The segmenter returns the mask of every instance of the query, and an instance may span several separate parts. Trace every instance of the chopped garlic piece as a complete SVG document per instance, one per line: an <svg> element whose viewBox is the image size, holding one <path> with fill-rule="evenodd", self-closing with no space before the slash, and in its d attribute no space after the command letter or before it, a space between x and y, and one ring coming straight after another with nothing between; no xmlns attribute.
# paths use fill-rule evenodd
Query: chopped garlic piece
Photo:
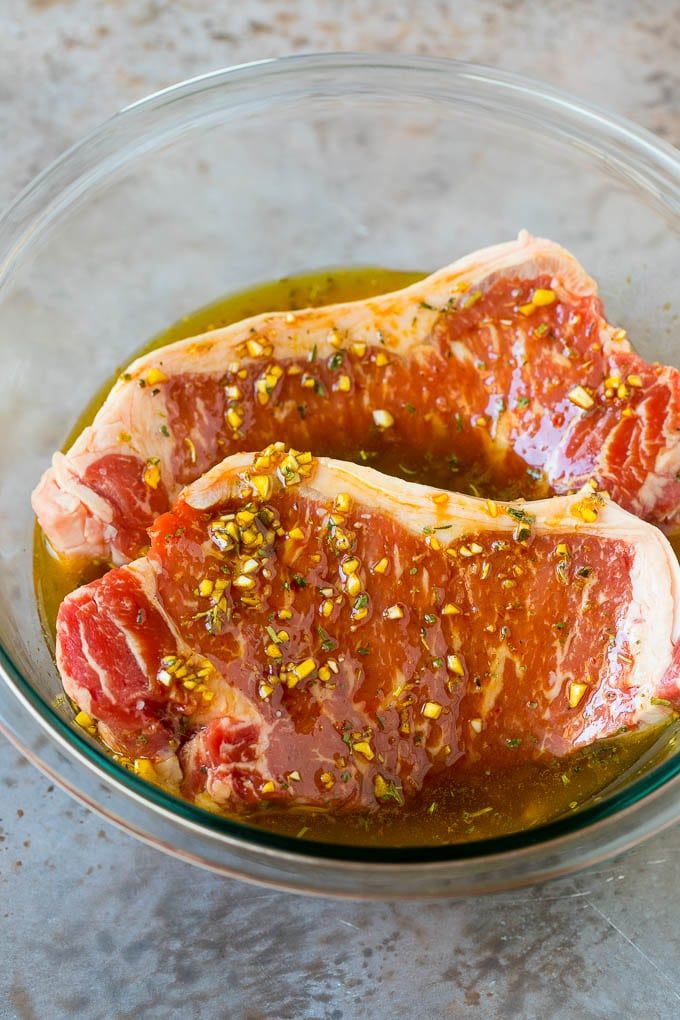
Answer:
<svg viewBox="0 0 680 1020"><path fill-rule="evenodd" d="M351 508L351 497L346 493L338 493L334 502L334 506L335 510L341 513L347 513Z"/></svg>
<svg viewBox="0 0 680 1020"><path fill-rule="evenodd" d="M465 670L462 662L460 658L457 654L454 653L447 656L447 667L450 672L460 676L464 676Z"/></svg>
<svg viewBox="0 0 680 1020"><path fill-rule="evenodd" d="M226 419L229 426L235 431L239 429L243 422L244 418L242 413L236 407L230 407L226 413Z"/></svg>
<svg viewBox="0 0 680 1020"><path fill-rule="evenodd" d="M159 368L152 367L147 373L146 378L147 385L154 386L159 383L167 381L167 375Z"/></svg>
<svg viewBox="0 0 680 1020"><path fill-rule="evenodd" d="M591 409L594 405L593 397L582 386L578 385L571 390L568 395L568 399L577 406L582 409L587 410Z"/></svg>
<svg viewBox="0 0 680 1020"><path fill-rule="evenodd" d="M550 289L541 288L537 288L532 295L532 302L535 306L540 307L551 305L556 299L556 295L554 291Z"/></svg>
<svg viewBox="0 0 680 1020"><path fill-rule="evenodd" d="M436 702L426 702L422 708L422 714L427 718L434 720L438 719L442 711L442 705Z"/></svg>
<svg viewBox="0 0 680 1020"><path fill-rule="evenodd" d="M136 774L147 781L153 782L157 778L155 770L152 763L147 759L139 758L134 761L134 770Z"/></svg>
<svg viewBox="0 0 680 1020"><path fill-rule="evenodd" d="M246 348L249 356L253 358L260 357L264 354L264 346L256 340L251 338L246 341Z"/></svg>
<svg viewBox="0 0 680 1020"><path fill-rule="evenodd" d="M270 476L265 475L254 475L249 479L262 499L266 499L270 494L272 485Z"/></svg>
<svg viewBox="0 0 680 1020"><path fill-rule="evenodd" d="M248 590L254 588L256 584L255 580L250 577L246 575L240 575L235 578L233 582L234 586L243 589Z"/></svg>
<svg viewBox="0 0 680 1020"><path fill-rule="evenodd" d="M588 688L588 684L572 681L569 685L568 690L568 703L570 708L576 708L582 699Z"/></svg>
<svg viewBox="0 0 680 1020"><path fill-rule="evenodd" d="M382 409L377 409L372 412L372 416L375 423L379 428L391 428L394 424L394 417L389 411Z"/></svg>
<svg viewBox="0 0 680 1020"><path fill-rule="evenodd" d="M313 658L308 658L301 663L295 666L293 671L300 680L306 679L309 676L317 669L316 664Z"/></svg>

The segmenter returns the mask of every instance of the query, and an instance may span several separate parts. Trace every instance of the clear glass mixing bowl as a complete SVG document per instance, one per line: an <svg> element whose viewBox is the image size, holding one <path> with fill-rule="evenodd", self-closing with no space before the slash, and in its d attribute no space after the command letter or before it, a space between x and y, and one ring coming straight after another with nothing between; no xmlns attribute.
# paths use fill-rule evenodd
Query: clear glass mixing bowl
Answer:
<svg viewBox="0 0 680 1020"><path fill-rule="evenodd" d="M31 759L75 795L132 833L162 848L219 872L299 890L357 896L458 895L508 887L565 872L619 851L680 817L680 756L671 757L641 778L624 778L602 802L549 825L496 840L432 849L353 849L284 838L209 814L166 794L119 767L71 721L69 706L55 707L60 681L42 636L33 596L31 488L91 395L149 336L190 310L226 292L286 274L329 265L376 264L398 268L437 267L476 247L512 237L521 227L558 240L574 251L600 282L610 318L626 326L642 354L680 364L680 324L675 309L680 250L680 155L635 127L536 83L481 67L438 60L384 56L312 56L255 64L210 74L150 97L114 117L39 177L0 220L0 341L4 366L0 429L0 629L1 651L0 718L4 731Z"/></svg>

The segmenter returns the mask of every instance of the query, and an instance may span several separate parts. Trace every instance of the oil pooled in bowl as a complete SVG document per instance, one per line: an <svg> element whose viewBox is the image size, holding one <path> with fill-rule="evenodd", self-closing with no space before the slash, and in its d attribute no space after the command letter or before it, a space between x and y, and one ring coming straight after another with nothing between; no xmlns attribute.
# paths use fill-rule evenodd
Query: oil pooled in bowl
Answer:
<svg viewBox="0 0 680 1020"><path fill-rule="evenodd" d="M270 831L336 843L385 846L438 845L487 838L531 828L590 805L648 770L674 751L676 725L666 724L605 741L565 758L523 763L502 771L448 776L428 785L417 802L406 806L388 805L373 814L334 815L316 810L256 810L245 820ZM359 299L402 288L421 279L424 274L371 267L327 270L273 281L224 298L185 317L144 345L137 355L265 311L289 310ZM388 460L368 450L346 449L343 457L410 480L498 499L513 498L518 493L490 486L482 471L459 472L455 465L412 460L407 462L395 455ZM83 574L54 557L40 529L36 527L34 558L36 596L46 638L53 648L56 618L61 601L70 591L106 571L106 565L92 566ZM116 377L99 390L77 421L66 446L91 422ZM538 480L534 499L548 494Z"/></svg>

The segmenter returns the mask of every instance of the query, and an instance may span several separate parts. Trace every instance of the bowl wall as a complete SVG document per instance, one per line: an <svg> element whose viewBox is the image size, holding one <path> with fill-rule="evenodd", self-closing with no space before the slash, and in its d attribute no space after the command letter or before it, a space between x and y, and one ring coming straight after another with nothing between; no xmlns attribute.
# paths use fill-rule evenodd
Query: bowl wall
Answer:
<svg viewBox="0 0 680 1020"><path fill-rule="evenodd" d="M151 335L202 303L255 282L322 266L373 264L405 269L439 267L480 246L513 237L523 227L567 245L599 282L610 319L625 326L642 354L680 365L677 272L680 262L680 166L676 153L650 137L521 79L451 62L382 58L309 57L219 72L152 97L115 117L36 181L0 222L0 341L5 368L0 420L0 638L8 659L0 712L12 737L67 784L137 833L216 868L284 884L383 896L394 878L377 858L357 873L330 851L318 862L301 864L296 850L234 826L222 829L204 813L150 794L139 781L115 768L81 735L71 733L69 706L53 707L62 686L39 625L33 594L31 489L91 395ZM675 816L678 795L665 783L662 807L639 803L616 816L591 820L602 836L580 838L580 851L569 850L571 829L466 852L431 865L407 864L402 895L485 888L548 874L620 846ZM478 865L493 851L495 864Z"/></svg>

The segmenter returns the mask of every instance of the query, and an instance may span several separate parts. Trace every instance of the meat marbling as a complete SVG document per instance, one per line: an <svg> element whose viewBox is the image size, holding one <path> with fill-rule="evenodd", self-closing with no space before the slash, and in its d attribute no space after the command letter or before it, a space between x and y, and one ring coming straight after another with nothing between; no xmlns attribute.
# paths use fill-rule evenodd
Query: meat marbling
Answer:
<svg viewBox="0 0 680 1020"><path fill-rule="evenodd" d="M124 756L173 764L186 796L202 795L239 812L258 802L311 805L346 810L378 808L382 802L412 798L429 778L451 769L502 768L524 758L564 754L602 738L664 720L679 701L680 567L661 531L624 511L589 485L578 494L529 503L494 502L409 483L362 467L287 451L281 442L256 455L233 455L183 491L173 508L154 523L149 554L73 592L64 600L58 618L57 659L67 694L96 721L107 744Z"/></svg>
<svg viewBox="0 0 680 1020"><path fill-rule="evenodd" d="M367 300L290 313L265 314L158 350L135 361L116 384L93 422L65 454L57 453L34 494L33 505L46 535L59 553L124 563L145 551L147 529L183 488L230 453L262 447L276 438L319 454L380 464L392 473L415 473L423 462L429 465L428 479L444 487L531 498L576 490L591 477L626 509L669 530L680 522L680 376L675 369L646 363L632 351L624 331L606 323L595 284L565 249L522 232L517 241L481 250L403 290Z"/></svg>

